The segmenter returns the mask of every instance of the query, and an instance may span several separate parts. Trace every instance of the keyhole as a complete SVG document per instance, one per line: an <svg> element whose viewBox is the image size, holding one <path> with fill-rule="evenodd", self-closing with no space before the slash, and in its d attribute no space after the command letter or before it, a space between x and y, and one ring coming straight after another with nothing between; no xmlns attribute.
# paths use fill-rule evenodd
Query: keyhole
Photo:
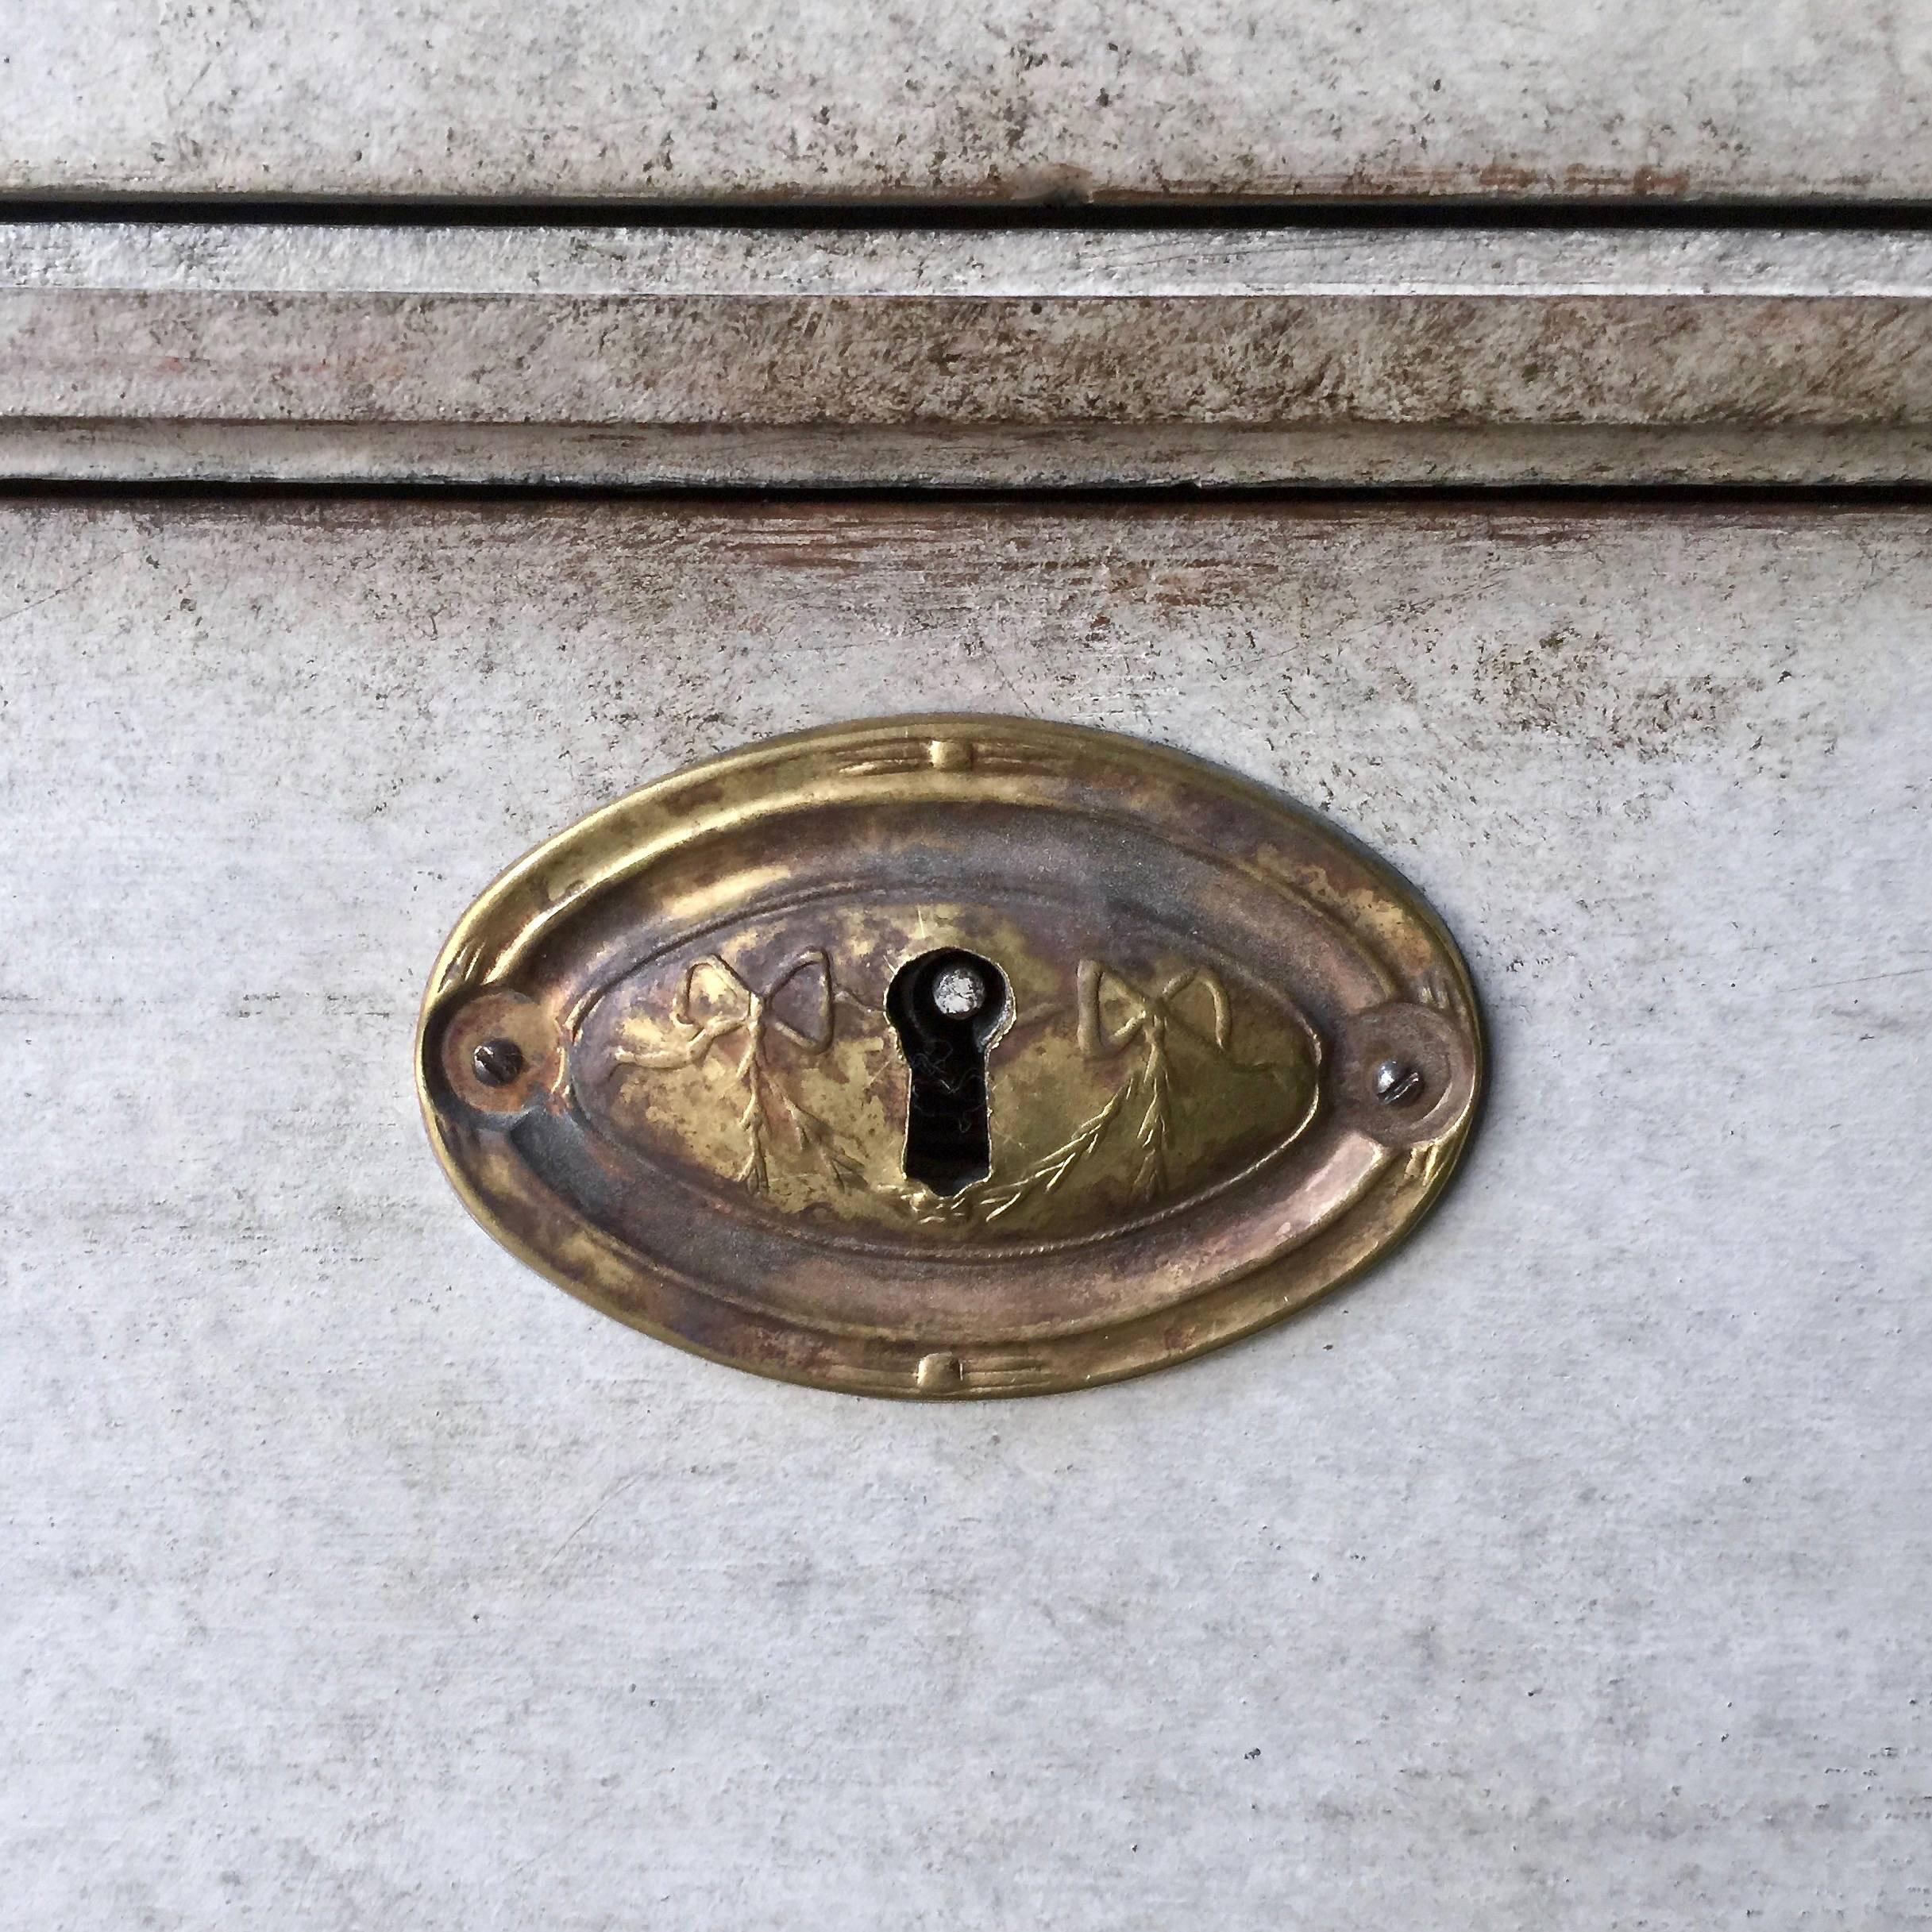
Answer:
<svg viewBox="0 0 1932 1932"><path fill-rule="evenodd" d="M916 958L898 971L888 992L886 1009L906 1057L911 1078L904 1168L908 1177L948 1197L986 1177L990 1169L986 1055L1010 1020L1011 1001L1005 975L991 962L961 949L944 949Z"/></svg>

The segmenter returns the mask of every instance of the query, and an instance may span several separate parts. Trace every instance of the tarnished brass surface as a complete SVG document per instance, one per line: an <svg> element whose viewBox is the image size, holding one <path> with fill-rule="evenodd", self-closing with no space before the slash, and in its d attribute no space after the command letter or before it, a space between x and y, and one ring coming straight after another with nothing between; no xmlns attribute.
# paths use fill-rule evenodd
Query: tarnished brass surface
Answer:
<svg viewBox="0 0 1932 1932"><path fill-rule="evenodd" d="M1064 1390L1160 1367L1264 1325L1352 1275L1406 1231L1443 1186L1471 1128L1483 1074L1479 1020L1466 969L1444 927L1403 881L1332 827L1257 786L1170 750L1082 728L1007 718L933 716L853 723L762 744L666 778L583 820L499 877L457 925L433 972L417 1043L420 1097L437 1154L470 1209L505 1245L599 1308L662 1338L766 1375L868 1394L961 1397Z"/></svg>

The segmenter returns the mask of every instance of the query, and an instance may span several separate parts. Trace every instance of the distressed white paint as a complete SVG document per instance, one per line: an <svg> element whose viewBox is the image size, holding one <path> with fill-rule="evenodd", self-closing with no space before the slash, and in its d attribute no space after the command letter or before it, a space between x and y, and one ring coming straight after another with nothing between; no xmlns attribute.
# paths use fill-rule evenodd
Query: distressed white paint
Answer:
<svg viewBox="0 0 1932 1932"><path fill-rule="evenodd" d="M1911 0L1637 0L1610 9L1582 0L1449 0L1400 9L1359 1L1205 0L1181 9L1154 0L917 0L885 8L845 0L669 0L646 6L585 0L336 0L328 6L264 6L247 0L10 0L0 77L0 189L684 199L830 196L1140 197L1165 195L1536 194L1907 196L1932 191L1932 16Z"/></svg>
<svg viewBox="0 0 1932 1932"><path fill-rule="evenodd" d="M1658 1928L1916 1923L1932 1883L1932 1561L1923 1529L1932 1384L1932 1196L1925 1187L1932 544L1917 513L857 506L309 504L268 502L0 509L0 832L9 854L0 958L9 1062L0 1409L5 1917L35 1928L353 1927L1119 1932ZM834 716L947 704L1078 718L1190 745L1326 807L1413 875L1464 942L1494 1028L1494 1100L1456 1190L1390 1266L1289 1327L1183 1370L1089 1395L959 1409L878 1405L757 1382L628 1334L522 1270L472 1226L434 1167L407 1090L415 999L442 933L484 881L533 840L678 760Z"/></svg>
<svg viewBox="0 0 1932 1932"><path fill-rule="evenodd" d="M61 222L0 227L0 475L460 480L505 482L888 482L1915 480L1932 476L1932 237L1910 232L1265 231L966 233L588 228L406 228Z"/></svg>
<svg viewBox="0 0 1932 1932"><path fill-rule="evenodd" d="M616 225L401 225L58 219L0 223L0 266L7 289L178 294L567 297L1188 298L1272 296L1674 297L1703 295L1923 299L1932 290L1932 233L1905 229L1676 229L1328 226L1124 229L818 229Z"/></svg>

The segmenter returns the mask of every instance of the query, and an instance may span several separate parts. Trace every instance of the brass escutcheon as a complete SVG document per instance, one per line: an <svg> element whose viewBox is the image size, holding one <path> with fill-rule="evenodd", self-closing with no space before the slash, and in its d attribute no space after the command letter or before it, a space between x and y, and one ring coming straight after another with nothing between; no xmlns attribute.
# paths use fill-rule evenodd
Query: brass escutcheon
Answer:
<svg viewBox="0 0 1932 1932"><path fill-rule="evenodd" d="M435 966L418 1031L418 1087L436 1154L472 1213L510 1250L619 1320L709 1357L778 1378L858 1393L954 1399L1068 1390L1160 1367L1267 1325L1355 1274L1405 1234L1441 1191L1471 1131L1484 1070L1480 1024L1467 970L1442 923L1395 873L1322 819L1250 782L1170 749L1084 728L1003 717L928 716L842 725L758 745L657 781L558 835L497 880L461 920Z"/></svg>

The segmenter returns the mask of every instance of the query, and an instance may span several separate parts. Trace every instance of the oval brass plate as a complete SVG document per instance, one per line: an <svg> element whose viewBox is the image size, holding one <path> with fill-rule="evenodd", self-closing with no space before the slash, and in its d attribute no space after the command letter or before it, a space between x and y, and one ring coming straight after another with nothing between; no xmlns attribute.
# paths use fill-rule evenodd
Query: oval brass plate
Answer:
<svg viewBox="0 0 1932 1932"><path fill-rule="evenodd" d="M974 1397L1070 1389L1166 1365L1271 1322L1352 1275L1409 1229L1443 1186L1469 1132L1482 1078L1483 1048L1469 976L1444 926L1401 878L1329 826L1253 785L1170 750L1081 728L1004 718L924 717L843 726L759 745L652 784L550 841L496 881L461 920L435 967L418 1033L419 1091L436 1152L472 1213L510 1249L618 1319L719 1360L828 1388L893 1395Z"/></svg>

